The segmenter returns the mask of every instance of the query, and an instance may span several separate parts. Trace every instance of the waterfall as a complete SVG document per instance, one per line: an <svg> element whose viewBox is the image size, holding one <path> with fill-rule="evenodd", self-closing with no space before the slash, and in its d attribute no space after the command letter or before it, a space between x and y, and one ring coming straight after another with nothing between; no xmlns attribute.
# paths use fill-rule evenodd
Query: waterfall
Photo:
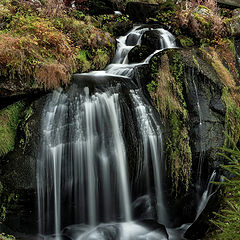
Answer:
<svg viewBox="0 0 240 240"><path fill-rule="evenodd" d="M55 234L55 239L62 239L63 235L71 239L93 240L108 239L120 239L124 240L143 239L167 239L167 234L135 222L132 212L133 212L128 163L127 145L124 127L133 118L137 120L136 131L140 134L135 138L139 139L138 147L144 156L134 156L138 174L144 178L146 182L153 182L153 188L149 184L144 194L154 194L156 199L157 221L166 225L168 221L164 198L163 187L164 164L162 134L160 125L154 113L154 109L145 99L140 89L128 89L127 78L130 83L134 67L146 63L149 59L137 64L128 64L128 53L136 45L141 43L141 36L150 28L136 26L125 36L118 38L118 46L114 60L105 70L75 75L76 81L68 90L61 90L55 91L49 96L44 108L41 129L41 144L37 171L38 193L39 232L44 239L53 239ZM175 39L167 30L157 29L161 38L161 48L175 47ZM132 115L126 116L124 110L127 106ZM112 78L113 82L99 80L103 78ZM127 96L128 106L122 103ZM140 164L141 158L143 158L143 164ZM151 168L153 173L151 177Z"/></svg>
<svg viewBox="0 0 240 240"><path fill-rule="evenodd" d="M165 207L163 194L162 183L162 173L164 172L163 159L163 148L162 135L160 127L156 121L151 110L152 109L147 108L140 96L136 91L131 91L131 95L133 99L141 136L143 143L144 157L144 161L143 168L145 172L149 172L149 165L152 164L153 168L154 179L155 187L155 193L157 201L157 211L158 221L161 223L167 224L167 215ZM148 183L148 194L150 191L150 187Z"/></svg>

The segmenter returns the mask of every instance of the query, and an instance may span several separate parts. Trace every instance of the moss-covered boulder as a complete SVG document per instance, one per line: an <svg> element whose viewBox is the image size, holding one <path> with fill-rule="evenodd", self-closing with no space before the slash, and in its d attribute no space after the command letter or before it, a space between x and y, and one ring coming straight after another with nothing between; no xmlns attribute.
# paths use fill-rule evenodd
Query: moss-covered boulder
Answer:
<svg viewBox="0 0 240 240"><path fill-rule="evenodd" d="M0 3L0 17L1 21L0 42L0 96L9 96L26 94L32 91L36 91L48 89L52 89L69 84L73 72L84 72L104 68L110 60L113 55L115 47L115 42L109 33L95 26L94 18L87 16L76 10L63 11L61 8L58 13L51 11L50 6L42 4L40 8L36 9L32 9L32 5L27 3L27 1L15 1L11 0Z"/></svg>
<svg viewBox="0 0 240 240"><path fill-rule="evenodd" d="M231 18L227 19L224 21L229 35L231 36L238 37L240 36L240 14L238 14L236 15Z"/></svg>
<svg viewBox="0 0 240 240"><path fill-rule="evenodd" d="M132 49L130 51L128 55L129 64L130 63L138 63L143 61L152 53L153 53L154 50L153 49L146 46L138 46L140 45L136 46Z"/></svg>
<svg viewBox="0 0 240 240"><path fill-rule="evenodd" d="M39 132L41 124L41 113L44 101L44 97L43 99L37 100L32 103L26 102L24 108L21 108L21 116L17 121L18 125L17 130L13 133L15 134L14 149L7 154L0 158L0 180L3 186L0 198L0 219L3 226L8 226L9 230L10 231L26 233L37 233L37 208L36 204L37 200L36 189L36 162L38 155L38 144L40 140ZM17 106L21 103L16 103L11 106ZM10 106L6 109L14 108Z"/></svg>
<svg viewBox="0 0 240 240"><path fill-rule="evenodd" d="M129 18L135 22L143 23L146 22L146 19L154 15L159 9L159 5L157 4L152 4L141 2L128 2L126 6L126 14L127 14L131 17Z"/></svg>

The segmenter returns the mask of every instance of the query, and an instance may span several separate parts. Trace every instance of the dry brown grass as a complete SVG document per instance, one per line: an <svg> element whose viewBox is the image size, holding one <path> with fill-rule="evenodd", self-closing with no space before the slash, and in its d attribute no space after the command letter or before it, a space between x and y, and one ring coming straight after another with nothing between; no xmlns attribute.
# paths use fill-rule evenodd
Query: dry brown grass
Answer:
<svg viewBox="0 0 240 240"><path fill-rule="evenodd" d="M70 74L69 72L64 65L61 64L56 62L57 63L52 63L41 66L38 66L35 72L35 78L38 83L47 89L53 89L59 87L63 85L67 85L69 81Z"/></svg>
<svg viewBox="0 0 240 240"><path fill-rule="evenodd" d="M189 144L189 138L187 126L186 124L187 120L187 116L186 111L183 105L180 94L182 90L178 82L171 73L170 68L169 58L167 54L164 54L161 58L161 65L160 63L157 79L157 86L155 91L151 92L151 95L155 103L155 105L160 113L169 125L171 132L167 141L167 150L169 171L177 194L178 188L180 181L184 186L187 191L190 182L192 161L190 145Z"/></svg>
<svg viewBox="0 0 240 240"><path fill-rule="evenodd" d="M181 106L178 100L177 99L177 94L176 96L177 91L177 87L174 83L174 78L170 73L170 69L168 55L164 54L161 59L161 65L159 69L158 78L157 76L158 86L155 93L154 94L155 101L159 102L158 103L157 105L164 118L170 117L169 116L169 114L174 111L180 111L181 113Z"/></svg>

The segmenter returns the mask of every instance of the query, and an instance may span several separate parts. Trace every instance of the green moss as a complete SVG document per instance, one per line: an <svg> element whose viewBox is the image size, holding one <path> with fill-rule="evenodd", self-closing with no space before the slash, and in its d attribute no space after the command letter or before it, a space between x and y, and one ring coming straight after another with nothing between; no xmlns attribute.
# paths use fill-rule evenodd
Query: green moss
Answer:
<svg viewBox="0 0 240 240"><path fill-rule="evenodd" d="M18 125L20 121L22 114L23 109L24 111L24 104L22 101L15 103L0 111L0 156L5 156L8 152L13 150L15 145L15 139Z"/></svg>
<svg viewBox="0 0 240 240"><path fill-rule="evenodd" d="M9 235L4 233L1 233L0 236L0 240L15 240L16 239L13 235Z"/></svg>
<svg viewBox="0 0 240 240"><path fill-rule="evenodd" d="M220 154L226 158L227 164L222 166L224 170L229 172L234 178L229 179L225 178L225 181L221 183L217 183L224 187L224 197L222 200L222 205L220 211L217 213L215 213L215 218L210 220L215 226L215 229L207 234L206 238L203 240L238 240L240 233L240 151L235 146L234 150L227 148L223 149L224 154Z"/></svg>
<svg viewBox="0 0 240 240"><path fill-rule="evenodd" d="M5 5L0 5L0 76L3 76L11 81L21 81L28 87L43 87L46 89L51 89L68 84L72 75L77 69L80 71L87 71L93 69L96 62L99 68L105 67L106 60L106 56L111 57L115 47L115 41L108 32L94 26L94 17L86 16L81 12L77 11L62 12L56 15L49 16L46 12L50 9L44 9L44 3L38 11L32 10L30 6L19 1L16 6L12 4L12 1L8 1ZM104 57L100 59L100 53L103 53ZM3 24L1 20L5 20ZM100 62L96 60L98 58Z"/></svg>
<svg viewBox="0 0 240 240"><path fill-rule="evenodd" d="M236 105L236 102L235 102L231 93L227 87L223 88L222 99L224 101L226 106L225 123L225 136L226 134L225 142L225 146L229 146L228 147L232 145L232 143L236 144L240 139L240 107Z"/></svg>
<svg viewBox="0 0 240 240"><path fill-rule="evenodd" d="M182 47L190 47L194 46L194 42L193 39L186 36L179 36L178 38Z"/></svg>
<svg viewBox="0 0 240 240"><path fill-rule="evenodd" d="M166 145L166 151L169 173L172 179L173 186L173 190L177 195L179 184L184 185L186 190L188 189L191 173L192 157L187 126L188 114L186 108L186 103L183 94L183 66L180 54L169 51L169 55L165 54L161 57L161 65L160 63L158 74L154 81L148 84L148 89L153 100L156 108L167 122L170 133ZM151 63L154 76L155 75L155 71L157 59Z"/></svg>

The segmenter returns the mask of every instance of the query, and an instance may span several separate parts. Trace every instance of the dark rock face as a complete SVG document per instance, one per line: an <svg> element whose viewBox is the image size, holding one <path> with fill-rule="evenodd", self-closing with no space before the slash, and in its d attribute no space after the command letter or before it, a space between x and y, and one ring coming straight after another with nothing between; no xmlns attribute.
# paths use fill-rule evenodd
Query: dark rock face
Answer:
<svg viewBox="0 0 240 240"><path fill-rule="evenodd" d="M41 114L45 97L43 97L33 102L31 107L33 112L27 121L20 123L17 138L15 144L15 150L4 157L1 161L1 166L2 174L1 179L5 189L10 193L12 193L18 196L17 200L9 206L6 221L3 223L11 228L8 232L12 231L26 233L37 233L37 201L36 178L36 163L40 138Z"/></svg>
<svg viewBox="0 0 240 240"><path fill-rule="evenodd" d="M142 23L146 21L146 18L155 15L153 14L159 10L159 5L155 4L150 4L138 2L128 2L126 8L126 14L128 14L131 20L132 20L135 22L140 22Z"/></svg>
<svg viewBox="0 0 240 240"><path fill-rule="evenodd" d="M115 5L113 1L109 0L91 0L87 2L88 12L91 15L96 15L109 14L113 14L114 12Z"/></svg>
<svg viewBox="0 0 240 240"><path fill-rule="evenodd" d="M3 76L0 76L0 96L3 97L9 97L26 95L31 93L32 95L37 94L44 91L45 90L41 87L35 85L31 86L31 84L22 79L13 79L11 80Z"/></svg>
<svg viewBox="0 0 240 240"><path fill-rule="evenodd" d="M129 53L128 57L129 63L136 63L141 62L147 58L152 52L153 54L153 52L152 48L150 48L146 46L137 46L133 48Z"/></svg>
<svg viewBox="0 0 240 240"><path fill-rule="evenodd" d="M150 49L154 50L161 49L163 47L161 43L161 36L160 36L158 31L154 30L148 30L150 31L146 31L143 35L141 41L141 45L143 45L150 48Z"/></svg>
<svg viewBox="0 0 240 240"><path fill-rule="evenodd" d="M209 228L209 219L212 219L214 216L213 211L217 211L219 209L221 202L221 198L219 198L219 194L220 190L217 188L213 195L210 198L206 207L207 208L204 208L202 212L199 216L194 222L187 230L183 236L190 240L202 239Z"/></svg>

